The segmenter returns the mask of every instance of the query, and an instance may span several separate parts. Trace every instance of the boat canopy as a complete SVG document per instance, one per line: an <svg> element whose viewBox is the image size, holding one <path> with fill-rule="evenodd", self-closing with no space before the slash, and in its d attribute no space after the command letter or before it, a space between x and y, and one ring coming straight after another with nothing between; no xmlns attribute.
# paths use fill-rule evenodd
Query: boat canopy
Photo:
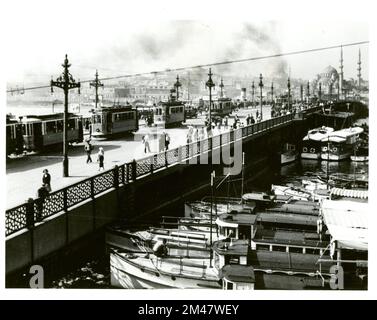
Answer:
<svg viewBox="0 0 377 320"><path fill-rule="evenodd" d="M221 270L220 277L232 282L253 283L255 283L255 278L254 269L252 266L240 265L225 265Z"/></svg>
<svg viewBox="0 0 377 320"><path fill-rule="evenodd" d="M368 203L363 203L346 200L341 200L337 201L331 200L323 200L321 207L321 211L325 222L333 241L337 241L338 248L366 251L368 250L368 214L370 210Z"/></svg>
<svg viewBox="0 0 377 320"><path fill-rule="evenodd" d="M358 190L348 189L336 188L332 188L331 191L331 195L339 196L344 197L353 198L364 199L368 199L368 191L366 190Z"/></svg>

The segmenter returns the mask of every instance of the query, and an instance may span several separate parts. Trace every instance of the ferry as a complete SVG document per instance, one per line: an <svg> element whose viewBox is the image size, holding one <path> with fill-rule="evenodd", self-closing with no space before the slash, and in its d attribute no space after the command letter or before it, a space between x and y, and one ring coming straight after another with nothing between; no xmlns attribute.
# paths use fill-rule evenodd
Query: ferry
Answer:
<svg viewBox="0 0 377 320"><path fill-rule="evenodd" d="M328 137L321 139L321 157L323 160L338 161L349 158L353 153L355 144L358 142L359 134L363 132L363 129L360 127L349 127L351 128L344 129L330 133Z"/></svg>
<svg viewBox="0 0 377 320"><path fill-rule="evenodd" d="M334 131L334 129L330 127L321 126L323 127L321 127L309 130L307 135L303 138L302 147L301 158L304 159L320 159L321 157L321 143L322 139L327 138L328 135Z"/></svg>

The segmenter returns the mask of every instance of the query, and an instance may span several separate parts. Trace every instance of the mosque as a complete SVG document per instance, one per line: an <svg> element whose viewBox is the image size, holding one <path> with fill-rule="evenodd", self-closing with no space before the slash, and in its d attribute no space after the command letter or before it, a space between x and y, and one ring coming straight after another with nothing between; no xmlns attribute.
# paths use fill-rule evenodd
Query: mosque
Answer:
<svg viewBox="0 0 377 320"><path fill-rule="evenodd" d="M357 81L353 80L354 79L346 80L344 79L343 64L343 48L341 47L340 61L339 72L333 67L329 65L311 81L312 96L317 96L321 100L331 100L346 99L351 95L359 94L362 91L368 90L368 82L363 80L361 76L361 54L359 49L358 65L357 70L358 72L357 77Z"/></svg>

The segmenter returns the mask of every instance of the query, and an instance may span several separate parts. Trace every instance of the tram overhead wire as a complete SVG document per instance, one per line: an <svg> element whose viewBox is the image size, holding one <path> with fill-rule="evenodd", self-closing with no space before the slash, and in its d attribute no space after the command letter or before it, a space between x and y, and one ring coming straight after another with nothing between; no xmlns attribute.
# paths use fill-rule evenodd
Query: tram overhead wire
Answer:
<svg viewBox="0 0 377 320"><path fill-rule="evenodd" d="M186 67L172 68L168 68L163 70L138 73L115 76L109 77L99 78L100 81L105 81L136 77L141 76L163 74L169 72L176 72L200 68L239 63L251 61L254 61L281 57L322 51L340 48L360 45L369 44L369 41L362 41L358 42L344 44L324 47L289 52L273 54L264 56L255 57L240 59L236 59L218 62L211 63L192 66ZM23 92L31 90L50 88L50 85L41 85L43 86L26 87L22 89ZM17 93L20 89L10 89L5 92L10 93ZM79 81L82 83L88 83L92 81L91 79L87 80Z"/></svg>

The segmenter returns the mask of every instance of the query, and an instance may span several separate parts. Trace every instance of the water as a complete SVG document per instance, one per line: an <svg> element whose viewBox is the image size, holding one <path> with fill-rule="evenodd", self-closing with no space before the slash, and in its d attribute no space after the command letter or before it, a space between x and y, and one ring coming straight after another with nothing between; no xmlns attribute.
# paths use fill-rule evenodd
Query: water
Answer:
<svg viewBox="0 0 377 320"><path fill-rule="evenodd" d="M330 174L337 173L353 175L354 174L365 174L367 177L369 170L368 163L358 163L349 161L333 162L310 160L300 160L268 172L268 174L263 176L263 180L249 187L252 189L258 189L268 191L268 186L272 184L290 184L297 185L301 183L302 179L315 178L318 176L326 176L327 172ZM97 258L86 261L63 276L58 278L52 282L52 287L57 288L111 288L110 281L109 256L104 253Z"/></svg>

